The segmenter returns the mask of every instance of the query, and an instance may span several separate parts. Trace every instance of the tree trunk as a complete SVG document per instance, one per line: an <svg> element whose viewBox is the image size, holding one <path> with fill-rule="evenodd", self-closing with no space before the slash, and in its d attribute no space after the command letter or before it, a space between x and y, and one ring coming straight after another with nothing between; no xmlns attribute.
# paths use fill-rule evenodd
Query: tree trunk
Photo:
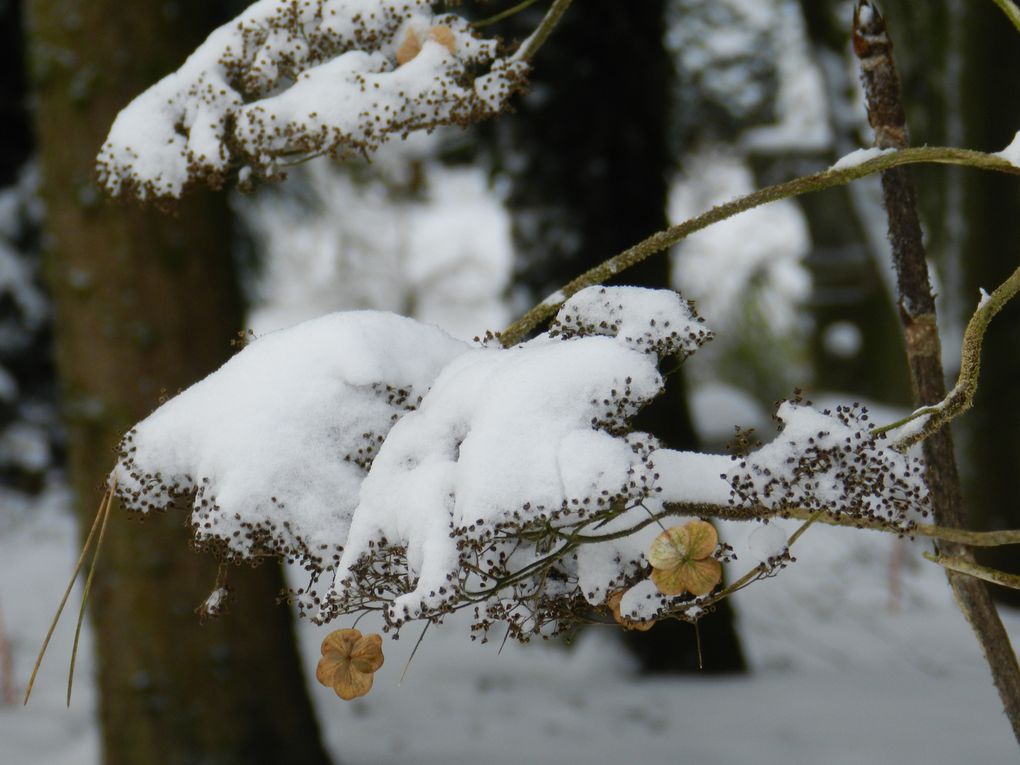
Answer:
<svg viewBox="0 0 1020 765"><path fill-rule="evenodd" d="M30 61L36 96L36 126L48 215L47 269L57 313L57 352L69 440L70 475L85 528L99 502L101 482L114 462L114 448L123 431L155 407L162 388L173 392L214 369L229 355L228 343L241 324L241 306L230 260L230 221L223 197L201 196L183 204L176 219L155 211L113 205L99 198L92 181L92 161L116 113L129 99L178 65L211 27L215 4L194 0L181 3L33 0L29 4ZM288 609L273 602L284 584L277 564L240 572L232 581L238 596L232 613L202 627L193 612L214 586L217 562L190 549L183 516L175 511L134 526L115 506L90 600L98 654L98 681L104 762L112 764L197 763L328 763L305 688Z"/></svg>
<svg viewBox="0 0 1020 765"><path fill-rule="evenodd" d="M518 258L516 282L531 302L541 299L578 274L666 226L667 175L672 166L668 143L671 61L663 46L665 2L658 0L624 3L613 0L588 0L574 4L536 58L532 93L519 104L519 114L503 118L494 128L504 137L502 156L511 157L513 185L510 202L514 215ZM727 600L700 622L701 656L692 626L677 622L660 623L647 633L626 633L627 641L646 670L656 672L698 671L721 672L742 671L746 667L733 623L732 609ZM680 374L673 374L666 392L641 414L636 425L659 436L674 448L694 448L695 439ZM669 258L663 253L618 276L617 283L662 288L670 287ZM521 26L512 31L524 35L537 20L524 14Z"/></svg>

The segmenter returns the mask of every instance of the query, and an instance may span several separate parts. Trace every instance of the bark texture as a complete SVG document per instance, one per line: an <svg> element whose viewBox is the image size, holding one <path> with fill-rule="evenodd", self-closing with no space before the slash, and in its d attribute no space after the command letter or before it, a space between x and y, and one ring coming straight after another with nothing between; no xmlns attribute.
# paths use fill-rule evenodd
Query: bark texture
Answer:
<svg viewBox="0 0 1020 765"><path fill-rule="evenodd" d="M889 223L889 233L901 296L900 309L916 405L935 404L946 396L934 302L916 208L914 187L905 167L883 172L882 182ZM869 116L879 148L904 148L909 142L898 79L884 19L868 0L857 0L854 23L854 49L860 60ZM947 570L947 576L958 605L970 623L982 647L1016 738L1020 741L1020 667L986 585L978 579ZM963 528L966 521L951 433L946 427L924 441L926 476L936 522L945 527ZM974 560L969 547L943 541L939 546L942 554Z"/></svg>
<svg viewBox="0 0 1020 765"><path fill-rule="evenodd" d="M241 307L230 258L230 220L223 197L201 196L182 204L177 217L113 204L100 198L92 183L92 161L117 111L144 88L179 65L217 20L217 3L93 0L31 0L28 5L30 61L36 100L35 120L48 216L47 272L57 312L57 353L69 439L70 475L83 521L91 521L121 433L155 407L162 388L174 393L215 368L230 354L229 341L241 324ZM134 525L114 506L90 601L96 636L103 759L109 765L299 763L328 763L306 691L289 610L274 603L283 583L277 564L237 572L231 579L238 597L231 613L201 627L193 611L206 598L216 578L216 562L189 549L183 514L174 512Z"/></svg>

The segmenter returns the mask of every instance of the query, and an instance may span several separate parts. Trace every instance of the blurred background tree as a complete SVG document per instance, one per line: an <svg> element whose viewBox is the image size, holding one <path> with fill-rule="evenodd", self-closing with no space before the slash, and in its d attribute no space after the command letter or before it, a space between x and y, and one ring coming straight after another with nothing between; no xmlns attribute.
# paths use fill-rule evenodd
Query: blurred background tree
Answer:
<svg viewBox="0 0 1020 765"><path fill-rule="evenodd" d="M230 354L230 341L242 324L242 307L231 258L231 221L224 195L200 194L183 203L175 215L108 204L93 187L93 159L117 111L139 92L176 67L216 24L226 20L223 5L199 0L171 4L149 0L134 3L33 0L27 4L27 35L42 196L46 206L46 271L56 316L56 346L69 458L68 473L84 528L90 525L118 441L127 428L157 405L161 390L177 391L219 366ZM104 762L143 765L150 763L328 763L306 691L288 607L275 604L284 584L277 562L238 572L231 580L237 596L232 615L201 627L193 612L215 586L217 565L211 556L193 553L179 514L169 514L139 526L114 510L92 592L91 609L98 654L98 679Z"/></svg>
<svg viewBox="0 0 1020 765"><path fill-rule="evenodd" d="M249 224L243 283L272 291L286 278L291 304L317 311L376 306L439 320L436 307L474 290L476 308L492 329L591 265L721 198L822 168L870 140L849 45L852 3L842 0L644 0L640 3L579 1L540 53L533 86L516 110L483 128L398 153L397 160L295 173L286 191L262 190L241 207ZM46 213L47 274L54 302L70 477L83 518L90 518L118 436L155 406L161 390L175 391L202 376L229 355L228 340L245 324L238 272L226 253L239 245L223 195L196 195L172 217L102 201L92 185L92 160L118 108L180 63L207 31L246 5L242 0L133 4L0 0L1 110L7 138L0 148L0 184L21 183L4 254L31 278L39 242L24 163L32 149L21 57L27 40L35 99L36 141ZM764 209L728 222L717 239L696 238L622 276L621 282L680 287L724 333L669 381L670 391L640 424L676 447L721 446L731 425L766 425L770 402L802 383L813 397L859 397L877 406L907 406L910 387L887 276L890 269L879 197L864 183ZM139 763L209 758L214 762L279 761L280 741L305 743L296 761L326 761L304 690L287 610L269 605L283 584L275 565L237 574L234 614L200 628L192 612L212 587L216 566L180 545L180 515L130 528L115 512L92 600L100 657L100 694L107 761ZM1017 36L993 3L885 1L914 142L1001 150L1020 126ZM1015 262L1020 236L1016 182L988 174L937 167L916 169L930 253L935 263L948 374L955 374L959 336L980 288L997 285ZM47 312L31 313L42 298L30 281L0 284L0 366L15 385L0 386L0 479L24 492L40 490L64 448L54 420ZM1020 527L1012 485L1020 456L1020 308L1010 305L991 327L977 406L957 427L970 511L983 527ZM691 671L698 663L692 628L678 623L629 637L645 669ZM702 654L707 671L738 671L746 665L728 605L702 623ZM495 231L502 202L513 223L513 275L505 272L499 236L476 238L481 213ZM509 37L524 35L541 12L536 7L496 27ZM485 163L498 193L452 171ZM386 248L411 247L414 257L380 256L364 239L374 230ZM459 6L478 17L502 9L488 2ZM988 564L1009 570L1008 551L989 555ZM421 224L428 215L441 222L442 237ZM334 245L301 259L316 248L312 232ZM499 310L491 298L502 288L509 298ZM736 287L722 294L718 285L736 274ZM318 299L325 286L338 288L331 302ZM393 213L382 226L369 209ZM442 249L452 240L471 243L459 250Z"/></svg>

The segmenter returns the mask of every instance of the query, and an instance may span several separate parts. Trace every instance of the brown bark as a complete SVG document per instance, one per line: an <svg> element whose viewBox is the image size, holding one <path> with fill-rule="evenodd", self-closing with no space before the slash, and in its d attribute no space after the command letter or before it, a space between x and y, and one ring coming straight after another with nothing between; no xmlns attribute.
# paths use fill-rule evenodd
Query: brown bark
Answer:
<svg viewBox="0 0 1020 765"><path fill-rule="evenodd" d="M186 386L218 366L229 353L228 341L240 326L241 306L231 265L229 216L223 198L197 197L182 206L178 218L101 201L92 183L92 160L118 108L177 65L209 29L213 4L192 0L183 3L33 0L29 5L30 53L36 100L36 124L48 218L47 272L57 311L57 350L70 450L70 475L82 519L91 520L120 434L155 406L160 390ZM216 578L216 562L190 550L181 514L171 513L133 525L115 505L90 600L98 654L98 682L104 763L142 765L153 763L328 763L306 692L289 611L274 602L283 584L279 566L267 565L232 577L237 599L232 613L201 627L193 611L207 596Z"/></svg>
<svg viewBox="0 0 1020 765"><path fill-rule="evenodd" d="M916 405L935 404L946 396L934 302L916 208L914 188L906 168L895 168L882 175L883 192L889 221L889 234L901 297L900 308ZM876 145L882 148L905 148L909 142L904 112L900 103L899 83L883 18L868 0L857 0L854 21L854 49L861 61L862 76L868 105L868 115L876 136ZM947 576L958 605L972 627L982 647L1016 737L1020 742L1020 667L985 583L974 578L947 570ZM944 428L924 441L926 477L937 524L962 529L966 520L950 429ZM944 555L974 560L970 548L945 541L938 546Z"/></svg>

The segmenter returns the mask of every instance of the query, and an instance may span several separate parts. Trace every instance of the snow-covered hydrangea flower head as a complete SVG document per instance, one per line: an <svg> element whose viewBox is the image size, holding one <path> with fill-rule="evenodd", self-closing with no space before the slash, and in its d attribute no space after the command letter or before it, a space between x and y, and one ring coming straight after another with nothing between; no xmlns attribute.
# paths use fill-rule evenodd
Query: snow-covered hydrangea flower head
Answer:
<svg viewBox="0 0 1020 765"><path fill-rule="evenodd" d="M219 187L233 169L240 168L240 178L280 176L290 162L319 154L343 157L369 154L386 141L419 129L468 124L499 111L523 83L528 65L519 59L498 56L497 42L477 37L466 20L453 14L433 15L426 0L259 0L233 21L214 31L179 68L133 100L117 117L97 159L99 180L108 193L158 201L178 198L187 188L204 182Z"/></svg>
<svg viewBox="0 0 1020 765"><path fill-rule="evenodd" d="M773 442L737 458L664 449L652 435L633 430L632 417L663 390L662 361L690 355L711 336L689 304L673 291L591 286L568 299L546 333L513 347L463 343L421 322L381 312L340 312L256 339L219 370L164 404L125 436L113 478L122 504L141 512L188 504L195 541L230 560L280 556L300 563L311 573L308 587L293 593L301 611L321 622L368 610L380 611L391 630L417 619L437 622L456 609L473 608L477 635L503 623L518 641L571 628L599 608L632 629L666 617L697 620L720 596L721 563L733 560L733 550L702 520L663 531L668 516L703 516L755 520L801 512L849 516L909 534L912 512L927 506L918 462L889 446L858 407L819 412L801 401L787 402L776 414L784 427ZM792 560L785 546L768 539L768 553L750 576L769 577Z"/></svg>

